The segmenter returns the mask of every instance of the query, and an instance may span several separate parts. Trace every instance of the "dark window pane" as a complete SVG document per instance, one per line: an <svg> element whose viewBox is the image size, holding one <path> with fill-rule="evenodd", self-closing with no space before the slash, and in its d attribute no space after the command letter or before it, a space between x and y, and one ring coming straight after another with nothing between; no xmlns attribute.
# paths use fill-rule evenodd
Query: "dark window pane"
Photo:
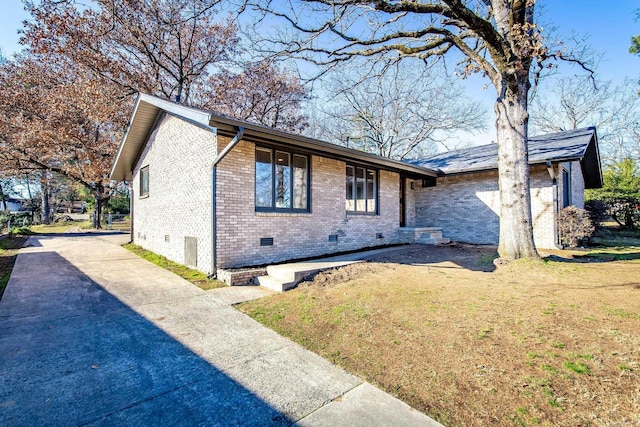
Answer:
<svg viewBox="0 0 640 427"><path fill-rule="evenodd" d="M354 187L354 166L346 166L346 193L345 197L346 203L346 211L355 211L355 206L353 193Z"/></svg>
<svg viewBox="0 0 640 427"><path fill-rule="evenodd" d="M367 170L366 184L367 210L368 213L376 213L376 175L375 171Z"/></svg>
<svg viewBox="0 0 640 427"><path fill-rule="evenodd" d="M272 170L271 151L263 149L256 149L255 187L255 203L257 207L272 207Z"/></svg>
<svg viewBox="0 0 640 427"><path fill-rule="evenodd" d="M361 212L365 212L366 206L365 183L365 168L356 168L356 211Z"/></svg>
<svg viewBox="0 0 640 427"><path fill-rule="evenodd" d="M293 208L298 209L307 209L307 203L308 173L307 160L306 156L294 155L293 158L293 189L294 201Z"/></svg>
<svg viewBox="0 0 640 427"><path fill-rule="evenodd" d="M278 151L276 153L276 174L275 176L276 180L275 184L276 198L276 208L291 208L291 177L290 154Z"/></svg>
<svg viewBox="0 0 640 427"><path fill-rule="evenodd" d="M149 191L149 167L147 166L140 170L140 195L143 196L148 195Z"/></svg>

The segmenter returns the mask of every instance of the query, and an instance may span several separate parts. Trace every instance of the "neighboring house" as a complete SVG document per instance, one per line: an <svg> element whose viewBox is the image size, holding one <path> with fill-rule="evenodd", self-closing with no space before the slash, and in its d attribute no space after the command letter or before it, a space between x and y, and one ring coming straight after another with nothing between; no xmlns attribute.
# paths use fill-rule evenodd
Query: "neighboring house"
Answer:
<svg viewBox="0 0 640 427"><path fill-rule="evenodd" d="M5 202L6 204L7 211L8 211L13 213L18 212L23 208L24 200L16 198L15 198L10 197L6 198L4 202L0 201L0 210L4 210L5 206Z"/></svg>
<svg viewBox="0 0 640 427"><path fill-rule="evenodd" d="M421 239L430 232L424 226L442 227L445 234L461 241L497 244L497 186L495 164L478 156L491 156L490 149L477 147L465 151L479 155L456 154L458 165L447 171L447 157L437 156L419 163L401 162L231 118L142 94L138 98L125 136L118 151L111 173L112 179L132 181L132 240L136 244L207 273L216 273L218 269L258 265ZM532 192L537 242L543 247L556 246L554 193L562 197L565 182L572 182L569 203L582 205L582 189L599 186L601 179L595 130L585 130L577 136L540 138L540 156L532 156Z"/></svg>

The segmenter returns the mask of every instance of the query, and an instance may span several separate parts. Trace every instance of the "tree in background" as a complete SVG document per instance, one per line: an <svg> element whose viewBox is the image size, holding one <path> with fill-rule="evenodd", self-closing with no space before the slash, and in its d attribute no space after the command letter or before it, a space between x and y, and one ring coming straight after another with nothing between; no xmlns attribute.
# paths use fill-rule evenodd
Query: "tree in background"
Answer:
<svg viewBox="0 0 640 427"><path fill-rule="evenodd" d="M253 63L242 58L236 26L231 18L221 19L219 0L158 0L151 2L143 0L96 0L92 8L87 8L75 0L42 0L28 2L29 9L35 20L27 22L23 42L36 52L48 55L64 55L76 66L90 70L105 82L117 83L126 95L142 92L260 123L289 130L301 130L306 120L299 107L307 92L297 77L268 61Z"/></svg>
<svg viewBox="0 0 640 427"><path fill-rule="evenodd" d="M189 102L195 84L204 82L217 66L228 66L238 44L235 25L230 21L221 22L218 18L218 0L159 0L150 2L142 0L96 0L90 9L75 0L43 0L28 2L28 9L35 20L27 22L23 42L37 53L50 54L54 52L66 55L75 65L88 68L108 81L115 82L130 95L140 91L185 103Z"/></svg>
<svg viewBox="0 0 640 427"><path fill-rule="evenodd" d="M108 199L110 190L110 180L108 176L113 156L118 145L120 135L128 116L123 99L119 97L120 88L115 85L108 85L68 63L60 61L55 65L38 55L26 55L0 66L0 165L2 169L22 172L33 171L43 171L41 183L46 195L50 173L60 174L85 186L96 200L96 211L100 211ZM43 200L44 223L48 222L46 200Z"/></svg>
<svg viewBox="0 0 640 427"><path fill-rule="evenodd" d="M600 201L607 210L608 215L622 227L632 229L640 224L640 166L637 160L630 158L626 158L606 166L603 172L603 178L604 184L602 189L587 190L586 195L587 203L594 200Z"/></svg>
<svg viewBox="0 0 640 427"><path fill-rule="evenodd" d="M534 12L535 0L507 0L499 1L471 0L436 0L423 2L352 0L315 0L284 2L253 0L252 7L263 12L269 25L286 25L289 30L276 31L274 38L266 41L263 48L275 52L285 52L294 58L301 58L324 67L334 67L354 58L376 58L393 62L409 57L427 61L452 56L455 51L461 56L460 71L463 76L480 72L488 78L496 90L495 108L498 149L498 178L500 193L500 232L498 253L502 259L539 258L533 240L528 161L528 98L531 85L531 73L541 69L549 60L558 58L580 62L566 51L552 50L545 43Z"/></svg>
<svg viewBox="0 0 640 427"><path fill-rule="evenodd" d="M483 129L486 121L486 111L479 103L468 100L461 88L448 78L442 76L445 70L420 67L406 62L399 62L383 71L378 67L366 72L359 71L360 67L344 72L333 71L326 76L328 94L327 99L318 103L324 118L321 129L316 129L316 136L340 144L385 157L401 160L415 158L425 154L434 153L438 144L445 144L449 137L461 131L472 133Z"/></svg>
<svg viewBox="0 0 640 427"><path fill-rule="evenodd" d="M270 61L261 61L256 63L245 63L243 69L239 72L225 70L209 77L203 96L193 103L210 110L235 117L239 119L256 122L268 126L295 132L302 132L308 125L307 117L302 113L303 102L307 100L307 91L298 77Z"/></svg>
<svg viewBox="0 0 640 427"><path fill-rule="evenodd" d="M629 52L636 55L640 55L640 35L636 35L631 37L631 45L629 49ZM640 10L636 10L636 20L640 19Z"/></svg>
<svg viewBox="0 0 640 427"><path fill-rule="evenodd" d="M549 78L538 87L530 107L530 122L532 133L539 134L558 132L592 126L597 127L600 148L604 159L615 161L621 160L637 149L637 135L640 130L638 118L640 114L640 101L634 84L628 81L618 87L607 81L593 81L590 77L572 76L564 76L557 78Z"/></svg>

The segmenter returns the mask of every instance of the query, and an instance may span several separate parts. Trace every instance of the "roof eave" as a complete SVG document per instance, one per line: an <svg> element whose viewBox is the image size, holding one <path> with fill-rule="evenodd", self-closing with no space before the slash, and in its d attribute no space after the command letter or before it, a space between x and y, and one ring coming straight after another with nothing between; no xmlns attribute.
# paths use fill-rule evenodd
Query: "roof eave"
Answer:
<svg viewBox="0 0 640 427"><path fill-rule="evenodd" d="M131 118L119 147L109 175L112 180L132 180L132 170L135 166L134 163L146 144L147 139L155 120L151 121L147 118L147 124L140 124L140 110L143 108L149 108L148 113L157 117L157 114L162 111L181 117L188 121L203 125L208 126L211 114L207 112L190 107L168 101L150 95L139 93L136 100ZM135 129L136 125L142 126L141 130Z"/></svg>
<svg viewBox="0 0 640 427"><path fill-rule="evenodd" d="M218 133L227 136L233 136L239 127L245 127L243 139L255 142L266 142L270 141L306 149L319 154L328 154L333 156L375 165L392 170L401 171L418 176L437 177L437 172L431 169L396 160L384 158L376 155L344 147L315 139L293 134L268 127L245 122L223 116L212 115L209 125L218 129Z"/></svg>

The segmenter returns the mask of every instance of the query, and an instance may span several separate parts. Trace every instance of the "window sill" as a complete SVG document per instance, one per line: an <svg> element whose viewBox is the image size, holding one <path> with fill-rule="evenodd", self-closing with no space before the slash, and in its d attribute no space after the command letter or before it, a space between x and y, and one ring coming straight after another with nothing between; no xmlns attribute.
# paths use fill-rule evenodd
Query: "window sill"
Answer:
<svg viewBox="0 0 640 427"><path fill-rule="evenodd" d="M348 219L362 218L371 219L380 218L380 215L378 214L355 213L354 213L347 213L346 215Z"/></svg>
<svg viewBox="0 0 640 427"><path fill-rule="evenodd" d="M149 198L149 194L144 194L146 195L142 195L137 198L141 199L144 199Z"/></svg>
<svg viewBox="0 0 640 427"><path fill-rule="evenodd" d="M255 212L256 217L308 217L312 214L309 212Z"/></svg>

